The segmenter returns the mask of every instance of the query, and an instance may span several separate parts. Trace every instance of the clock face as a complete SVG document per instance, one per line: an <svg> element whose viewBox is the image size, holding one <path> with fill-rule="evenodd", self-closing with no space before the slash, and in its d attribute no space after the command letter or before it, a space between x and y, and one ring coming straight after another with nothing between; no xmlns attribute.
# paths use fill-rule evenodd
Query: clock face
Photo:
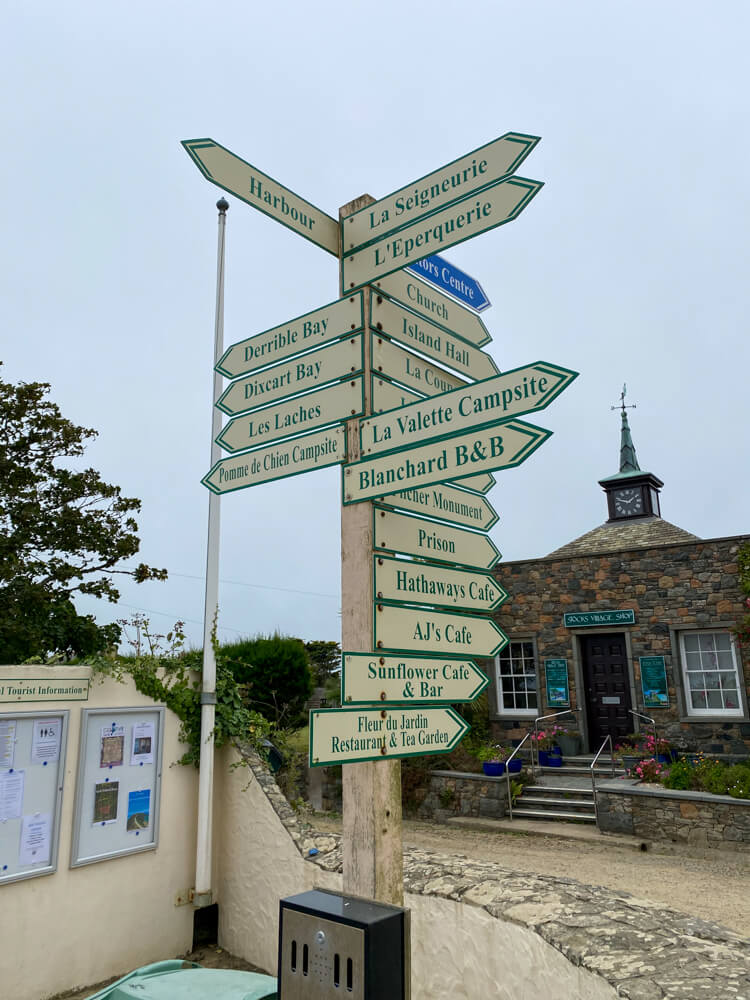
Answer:
<svg viewBox="0 0 750 1000"><path fill-rule="evenodd" d="M615 491L613 495L615 513L619 516L624 516L640 514L643 512L643 500L642 493L640 488L626 488Z"/></svg>

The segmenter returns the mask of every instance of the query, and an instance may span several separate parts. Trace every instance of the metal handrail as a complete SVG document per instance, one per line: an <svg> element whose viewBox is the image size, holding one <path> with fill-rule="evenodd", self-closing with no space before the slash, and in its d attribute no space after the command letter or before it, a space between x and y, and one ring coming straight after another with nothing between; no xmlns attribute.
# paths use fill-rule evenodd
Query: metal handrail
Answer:
<svg viewBox="0 0 750 1000"><path fill-rule="evenodd" d="M643 714L628 708L628 712L639 718L651 723L653 727L655 750L655 754L658 755L658 740L657 735L656 720Z"/></svg>
<svg viewBox="0 0 750 1000"><path fill-rule="evenodd" d="M532 764L532 773L536 774L535 753L536 751L538 763L538 749L536 735L538 731L538 723L550 719L564 715L571 714L575 716L583 710L580 709L567 709L560 712L554 713L540 717L535 718L534 723L534 738L532 741L531 760Z"/></svg>
<svg viewBox="0 0 750 1000"><path fill-rule="evenodd" d="M505 770L506 778L506 784L508 801L509 819L512 820L512 800L510 784L510 773L508 769L508 765L511 761L521 749L526 741L530 736L530 732L527 733L505 762L506 766Z"/></svg>
<svg viewBox="0 0 750 1000"><path fill-rule="evenodd" d="M604 750L605 747L609 742L611 762L611 777L615 778L614 753L612 738L609 733L605 738L590 767L592 784L592 791L595 809L595 818L598 828L598 806L596 794L595 777L595 768L598 760Z"/></svg>

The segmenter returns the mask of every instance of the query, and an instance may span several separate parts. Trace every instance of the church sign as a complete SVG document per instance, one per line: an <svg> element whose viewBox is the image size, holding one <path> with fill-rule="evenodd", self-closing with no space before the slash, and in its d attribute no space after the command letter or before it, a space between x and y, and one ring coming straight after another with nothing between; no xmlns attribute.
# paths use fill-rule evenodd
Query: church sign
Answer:
<svg viewBox="0 0 750 1000"><path fill-rule="evenodd" d="M567 628L589 627L619 625L635 625L635 615L633 609L623 609L592 612L579 612L563 613L563 625Z"/></svg>

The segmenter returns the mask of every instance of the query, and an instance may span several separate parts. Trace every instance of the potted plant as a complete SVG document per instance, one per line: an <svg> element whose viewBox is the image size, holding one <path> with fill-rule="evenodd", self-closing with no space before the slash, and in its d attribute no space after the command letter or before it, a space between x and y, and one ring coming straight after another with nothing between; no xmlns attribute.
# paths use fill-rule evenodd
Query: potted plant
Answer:
<svg viewBox="0 0 750 1000"><path fill-rule="evenodd" d="M482 744L476 749L475 754L477 758L482 764L484 774L491 776L502 776L505 771L505 762L510 753L508 749L500 744L488 742Z"/></svg>
<svg viewBox="0 0 750 1000"><path fill-rule="evenodd" d="M670 763L673 758L673 753L671 745L667 739L661 738L655 738L653 734L648 733L642 736L637 747L641 760L654 758L660 763Z"/></svg>
<svg viewBox="0 0 750 1000"><path fill-rule="evenodd" d="M575 757L579 755L581 750L581 735L577 730L567 729L562 729L557 735L557 741L564 757Z"/></svg>
<svg viewBox="0 0 750 1000"><path fill-rule="evenodd" d="M533 744L537 749L540 766L557 767L562 766L563 760L558 740L563 727L552 725L546 729L532 733L531 738Z"/></svg>

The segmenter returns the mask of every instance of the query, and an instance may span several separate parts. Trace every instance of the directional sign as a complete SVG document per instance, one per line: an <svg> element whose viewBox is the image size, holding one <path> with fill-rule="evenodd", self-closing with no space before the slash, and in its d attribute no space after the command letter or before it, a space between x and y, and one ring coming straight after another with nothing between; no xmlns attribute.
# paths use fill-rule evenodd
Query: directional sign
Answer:
<svg viewBox="0 0 750 1000"><path fill-rule="evenodd" d="M386 197L377 201L345 218L342 223L342 238L344 247L348 250L362 246L416 222L459 200L463 201L516 170L540 140L539 137L509 132L478 149L457 159Z"/></svg>
<svg viewBox="0 0 750 1000"><path fill-rule="evenodd" d="M411 269L404 269L393 273L375 282L375 287L389 296L407 304L413 310L441 325L478 347L482 346L490 341L491 337L485 325L478 316L414 275ZM431 261L443 259L436 257L428 257L414 266L421 269Z"/></svg>
<svg viewBox="0 0 750 1000"><path fill-rule="evenodd" d="M383 374L405 385L409 388L426 395L432 396L467 384L465 380L434 365L394 342L373 333L371 337L372 348L371 355L373 372Z"/></svg>
<svg viewBox="0 0 750 1000"><path fill-rule="evenodd" d="M543 186L542 182L516 176L512 176L494 184L474 197L459 202L409 226L393 235L357 250L347 250L342 258L342 273L343 289L350 291L372 282L398 269L412 265L421 259L515 219L524 209Z"/></svg>
<svg viewBox="0 0 750 1000"><path fill-rule="evenodd" d="M382 296L371 296L371 327L375 330L382 331L395 340L414 350L420 351L429 357L473 379L487 378L500 372L494 361L489 355L412 312L399 303Z"/></svg>
<svg viewBox="0 0 750 1000"><path fill-rule="evenodd" d="M375 606L374 625L375 646L377 650L396 652L410 652L480 657L493 657L508 644L508 638L489 617L480 617L451 612L444 612L426 608L414 608L377 602Z"/></svg>
<svg viewBox="0 0 750 1000"><path fill-rule="evenodd" d="M439 255L435 254L424 258L408 269L426 280L431 282L478 312L488 308L491 304L479 282L475 279Z"/></svg>
<svg viewBox="0 0 750 1000"><path fill-rule="evenodd" d="M451 707L408 707L387 709L347 708L314 710L310 712L310 766L323 766L369 760L377 760L447 753L455 747L471 727Z"/></svg>
<svg viewBox="0 0 750 1000"><path fill-rule="evenodd" d="M233 378L298 355L328 342L363 329L364 317L362 293L356 293L322 307L229 347L215 367L224 377Z"/></svg>
<svg viewBox="0 0 750 1000"><path fill-rule="evenodd" d="M343 504L354 503L418 487L460 479L463 473L503 469L517 466L527 459L553 433L534 425L515 420L499 427L483 429L372 458L367 458L344 466L342 479Z"/></svg>
<svg viewBox="0 0 750 1000"><path fill-rule="evenodd" d="M501 605L508 597L507 592L497 584L489 573L480 573L429 563L392 558L376 554L374 561L375 596L379 600L426 604L443 607L454 607L477 613L488 613Z"/></svg>
<svg viewBox="0 0 750 1000"><path fill-rule="evenodd" d="M577 372L540 361L467 386L360 421L362 455L375 455L413 444L421 443L453 433L506 422L511 418L543 409L577 378Z"/></svg>
<svg viewBox="0 0 750 1000"><path fill-rule="evenodd" d="M364 366L363 345L363 333L318 349L294 360L270 367L257 374L235 381L222 393L216 404L222 412L232 415L257 409L267 403L286 398L362 371Z"/></svg>
<svg viewBox="0 0 750 1000"><path fill-rule="evenodd" d="M346 450L346 435L344 426L337 426L325 430L314 432L271 446L254 450L219 460L201 481L207 488L216 494L222 494L344 462Z"/></svg>
<svg viewBox="0 0 750 1000"><path fill-rule="evenodd" d="M448 484L439 484L421 489L415 489L391 494L383 501L391 506L485 531L489 530L498 520L498 514L485 498Z"/></svg>
<svg viewBox="0 0 750 1000"><path fill-rule="evenodd" d="M275 441L335 422L345 421L364 412L364 379L362 375L354 379L332 384L318 390L235 418L226 424L215 441L228 452L238 452Z"/></svg>
<svg viewBox="0 0 750 1000"><path fill-rule="evenodd" d="M335 219L320 210L210 138L183 140L182 145L204 175L209 181L313 242L335 256L339 255L339 242L338 225Z"/></svg>
<svg viewBox="0 0 750 1000"><path fill-rule="evenodd" d="M474 701L489 684L489 679L471 660L433 657L428 656L414 657L383 656L376 653L344 653L342 658L341 689L342 702L348 704L384 704L414 702L470 703Z"/></svg>
<svg viewBox="0 0 750 1000"><path fill-rule="evenodd" d="M439 522L383 509L376 506L374 510L374 547L377 553L384 550L445 562L482 569L490 569L501 557L500 552L485 533L475 532Z"/></svg>

